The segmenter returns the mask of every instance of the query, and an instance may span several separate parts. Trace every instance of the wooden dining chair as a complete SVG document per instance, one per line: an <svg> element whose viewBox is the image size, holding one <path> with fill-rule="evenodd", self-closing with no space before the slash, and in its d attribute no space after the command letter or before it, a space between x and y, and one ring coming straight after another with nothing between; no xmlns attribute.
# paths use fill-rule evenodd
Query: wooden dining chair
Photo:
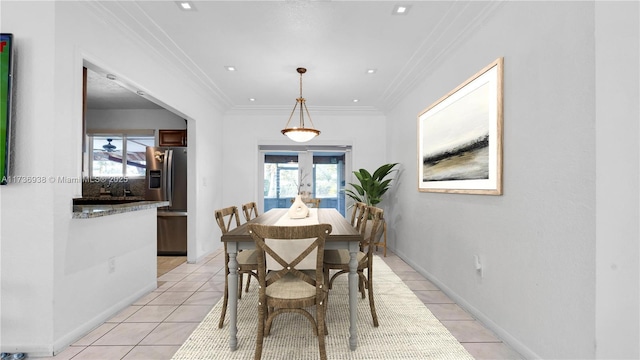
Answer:
<svg viewBox="0 0 640 360"><path fill-rule="evenodd" d="M318 208L320 207L321 199L319 198L302 198L302 199L305 204L306 205L312 208ZM295 199L296 198L292 198L291 201L292 205L294 203Z"/></svg>
<svg viewBox="0 0 640 360"><path fill-rule="evenodd" d="M318 339L320 358L326 360L325 338L327 331L325 321L325 304L327 293L323 271L323 261L325 242L332 229L331 224L323 224L300 226L271 226L249 223L249 232L256 245L258 265L259 290L257 339L254 360L261 359L264 337L270 333L271 325L275 317L283 313L298 313L304 315L312 324L314 333ZM292 245L294 241L302 247L295 247L297 251L292 251L293 246L279 246L285 241ZM315 319L306 308L316 305ZM267 267L268 256L276 262L276 266ZM308 265L308 257L313 261L312 266ZM280 249L287 248L287 254Z"/></svg>
<svg viewBox="0 0 640 360"><path fill-rule="evenodd" d="M252 275L257 278L257 254L255 250L243 250L238 253L236 258L238 265L239 284L238 285L238 299L241 299L243 283L243 274L247 274L247 292ZM236 206L226 207L215 211L215 219L223 234L236 227L240 226L239 212ZM218 328L222 328L226 314L229 294L228 277L230 273L229 268L229 256L227 250L227 242L224 243L225 265L225 278L224 299Z"/></svg>
<svg viewBox="0 0 640 360"><path fill-rule="evenodd" d="M353 209L350 222L352 226L359 230L360 230L360 227L363 222L364 216L367 208L367 204L362 202L356 202L352 205Z"/></svg>
<svg viewBox="0 0 640 360"><path fill-rule="evenodd" d="M360 245L360 250L357 254L357 270L359 281L359 290L362 294L363 299L365 296L365 289L368 290L369 303L374 326L376 327L379 325L375 307L373 288L373 254L375 235L381 230L384 210L372 206L368 206L365 211L363 223L359 230L363 236L363 240ZM325 250L324 271L325 280L330 290L336 277L342 274L349 273L349 269L350 255L348 250L344 249L338 250ZM338 270L337 272L330 277L330 270ZM371 221L371 226L366 225ZM365 277L365 269L367 273Z"/></svg>
<svg viewBox="0 0 640 360"><path fill-rule="evenodd" d="M381 228L382 234L377 237L374 238L374 242L375 250L377 251L380 246L383 250L383 256L386 257L387 249L387 224L385 220L383 220L382 223ZM382 238L382 240L379 239Z"/></svg>
<svg viewBox="0 0 640 360"><path fill-rule="evenodd" d="M258 216L258 212L257 205L255 202L248 202L250 203L243 204L242 207L243 212L245 220L245 221L249 221L254 218Z"/></svg>
<svg viewBox="0 0 640 360"><path fill-rule="evenodd" d="M360 227L363 223L363 219L367 204L362 202L357 202L352 205L353 209L350 224L360 231ZM386 221L382 219L382 223L378 230L378 235L374 237L374 241L375 251L377 251L379 247L383 249L383 256L386 257L387 247L387 228ZM366 231L368 234L371 230L372 222L365 223L367 227L368 227Z"/></svg>

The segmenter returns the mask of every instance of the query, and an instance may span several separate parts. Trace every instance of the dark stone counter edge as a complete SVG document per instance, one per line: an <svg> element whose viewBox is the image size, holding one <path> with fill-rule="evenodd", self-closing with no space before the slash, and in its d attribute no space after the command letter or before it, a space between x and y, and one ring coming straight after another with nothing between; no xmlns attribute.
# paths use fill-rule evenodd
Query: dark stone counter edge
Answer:
<svg viewBox="0 0 640 360"><path fill-rule="evenodd" d="M72 219L86 219L119 214L136 211L152 209L170 205L168 201L137 201L123 204L103 205L105 204L97 205L74 205L73 208Z"/></svg>

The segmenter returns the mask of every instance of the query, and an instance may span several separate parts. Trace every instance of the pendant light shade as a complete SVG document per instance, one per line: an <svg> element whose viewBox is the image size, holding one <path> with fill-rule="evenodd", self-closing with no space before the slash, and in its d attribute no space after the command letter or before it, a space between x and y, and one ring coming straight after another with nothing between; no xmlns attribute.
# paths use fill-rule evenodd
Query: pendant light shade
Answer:
<svg viewBox="0 0 640 360"><path fill-rule="evenodd" d="M292 111L288 121L281 133L287 136L292 140L298 142L307 142L320 134L319 130L315 129L307 108L305 99L302 96L302 75L306 72L306 68L297 68L297 71L300 75L300 96L296 99L296 103ZM290 122L298 107L299 105L299 126L289 127ZM305 112L312 127L305 127L304 117Z"/></svg>

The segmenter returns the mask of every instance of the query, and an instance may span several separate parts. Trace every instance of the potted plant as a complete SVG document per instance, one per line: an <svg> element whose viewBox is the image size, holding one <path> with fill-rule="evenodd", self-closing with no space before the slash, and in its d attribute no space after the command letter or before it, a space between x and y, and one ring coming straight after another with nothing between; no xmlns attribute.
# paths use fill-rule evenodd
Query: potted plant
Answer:
<svg viewBox="0 0 640 360"><path fill-rule="evenodd" d="M359 184L349 183L353 188L345 191L348 196L355 201L365 203L369 206L375 206L382 201L382 197L390 187L392 179L386 177L396 170L393 169L398 163L383 164L371 174L368 170L362 169L353 172L356 177L359 181ZM372 240L372 245L376 245L376 251L379 245L382 247L386 258L386 222L382 218L383 224ZM384 242L379 240L384 233ZM369 228L368 232L372 231Z"/></svg>
<svg viewBox="0 0 640 360"><path fill-rule="evenodd" d="M371 174L370 172L365 169L361 169L357 171L353 171L354 174L359 181L359 184L349 183L354 189L347 189L346 194L352 199L357 202L363 202L370 206L375 206L382 201L382 195L384 195L390 187L392 179L384 179L396 170L393 169L398 163L383 164Z"/></svg>

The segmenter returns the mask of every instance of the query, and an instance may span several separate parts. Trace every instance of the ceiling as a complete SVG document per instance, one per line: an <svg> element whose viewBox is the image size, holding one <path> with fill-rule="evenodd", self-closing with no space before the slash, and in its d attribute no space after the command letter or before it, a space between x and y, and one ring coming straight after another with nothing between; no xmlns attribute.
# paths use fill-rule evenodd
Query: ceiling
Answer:
<svg viewBox="0 0 640 360"><path fill-rule="evenodd" d="M94 71L88 68L87 75L87 91L86 104L88 109L158 109L160 106L126 87L126 85L118 81L111 80L107 78L105 73Z"/></svg>
<svg viewBox="0 0 640 360"><path fill-rule="evenodd" d="M303 76L303 93L310 111L328 109L343 111L378 111L382 113L390 110L478 28L499 5L500 1L424 1L402 2L374 1L317 1L299 0L277 1L191 1L194 10L182 10L177 1L87 1L91 8L114 26L131 35L150 52L185 74L224 110L277 109L291 109L299 95L299 75L295 68L306 67L308 72ZM157 106L130 90L116 84L102 74L89 75L88 92L88 108L145 108ZM404 5L409 9L404 15L394 15L396 5ZM474 74L462 72L460 81ZM226 66L234 66L237 71L228 71ZM372 75L366 72L370 69L376 70Z"/></svg>

